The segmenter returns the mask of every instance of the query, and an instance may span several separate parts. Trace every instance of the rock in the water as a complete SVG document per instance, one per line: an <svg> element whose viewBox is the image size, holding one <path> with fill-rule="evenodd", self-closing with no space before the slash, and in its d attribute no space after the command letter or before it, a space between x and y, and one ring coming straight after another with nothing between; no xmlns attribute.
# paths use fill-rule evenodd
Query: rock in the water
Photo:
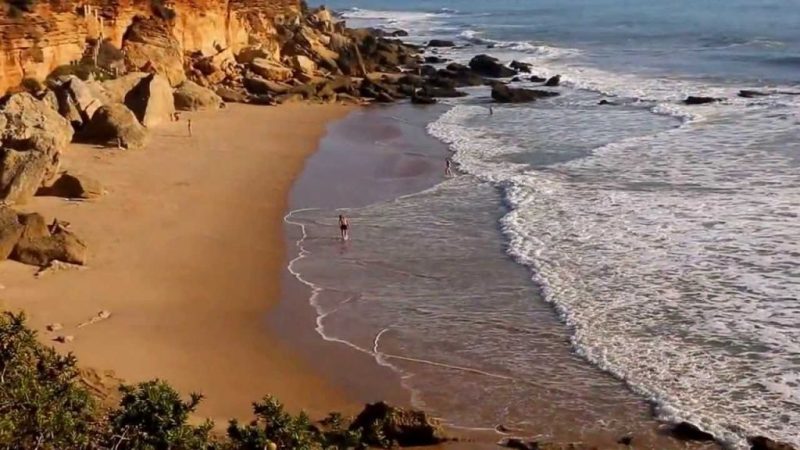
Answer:
<svg viewBox="0 0 800 450"><path fill-rule="evenodd" d="M533 82L546 82L547 80L546 78L535 75L534 75L530 77L530 81Z"/></svg>
<svg viewBox="0 0 800 450"><path fill-rule="evenodd" d="M518 61L515 60L511 62L509 66L513 69L519 71L517 72L531 73L531 64Z"/></svg>
<svg viewBox="0 0 800 450"><path fill-rule="evenodd" d="M371 445L382 445L380 436L376 436L376 432L390 441L395 441L402 446L414 446L435 445L445 440L442 429L438 421L429 417L425 412L414 410L407 410L393 407L383 402L368 404L352 423L350 427L351 430L361 430L364 441Z"/></svg>
<svg viewBox="0 0 800 450"><path fill-rule="evenodd" d="M219 109L223 102L221 98L211 90L201 86L189 80L187 80L176 89L173 95L175 108L179 110L189 111L206 110L212 110Z"/></svg>
<svg viewBox="0 0 800 450"><path fill-rule="evenodd" d="M136 117L123 103L113 103L99 108L93 118L81 132L81 138L100 143L116 145L118 142L123 148L132 149L137 149L145 147L149 141L147 130L141 125Z"/></svg>
<svg viewBox="0 0 800 450"><path fill-rule="evenodd" d="M556 75L546 80L548 81L545 82L545 86L550 87L560 86L561 77L560 75Z"/></svg>
<svg viewBox="0 0 800 450"><path fill-rule="evenodd" d="M414 104L420 104L424 105L433 104L437 103L437 100L435 98L429 97L425 95L415 93L411 97L411 103Z"/></svg>
<svg viewBox="0 0 800 450"><path fill-rule="evenodd" d="M469 64L469 66L472 70L481 75L496 78L502 78L511 77L517 74L516 71L501 64L498 59L484 54L473 57Z"/></svg>
<svg viewBox="0 0 800 450"><path fill-rule="evenodd" d="M552 97L560 95L558 93L541 90L535 90L519 88L511 88L503 84L497 83L493 85L491 96L496 102L503 103L518 103L534 101L538 99Z"/></svg>
<svg viewBox="0 0 800 450"><path fill-rule="evenodd" d="M221 86L216 88L215 92L223 101L233 103L248 103L249 97L245 91L227 87Z"/></svg>
<svg viewBox="0 0 800 450"><path fill-rule="evenodd" d="M447 61L447 60L448 59L433 55L431 56L427 56L424 58L424 62L428 64L434 64L443 63Z"/></svg>
<svg viewBox="0 0 800 450"><path fill-rule="evenodd" d="M160 75L152 74L141 79L138 84L134 87L125 95L124 103L135 115L140 122L146 127L150 128L159 125L160 123L169 121L175 110L172 89L167 79Z"/></svg>
<svg viewBox="0 0 800 450"><path fill-rule="evenodd" d="M759 91L751 90L740 90L738 94L739 97L746 98L754 98L766 96L770 95L770 93L768 92Z"/></svg>
<svg viewBox="0 0 800 450"><path fill-rule="evenodd" d="M671 432L673 436L681 440L692 441L713 441L715 436L702 430L693 424L686 422L681 422L671 427Z"/></svg>
<svg viewBox="0 0 800 450"><path fill-rule="evenodd" d="M683 101L687 105L698 105L705 104L714 103L720 100L712 97L696 96L689 96Z"/></svg>
<svg viewBox="0 0 800 450"><path fill-rule="evenodd" d="M67 198L76 198L89 199L98 197L103 195L103 188L99 181L84 175L75 173L65 172L50 186L40 189L38 195L56 196Z"/></svg>
<svg viewBox="0 0 800 450"><path fill-rule="evenodd" d="M617 442L618 443L622 445L629 446L632 444L633 440L633 436L627 435L620 437Z"/></svg>
<svg viewBox="0 0 800 450"><path fill-rule="evenodd" d="M23 232L24 226L19 222L17 214L14 210L4 205L0 205L0 260L4 260L9 257L20 239Z"/></svg>
<svg viewBox="0 0 800 450"><path fill-rule="evenodd" d="M16 246L12 255L14 259L25 264L45 267L54 261L59 261L72 264L85 265L87 261L88 253L86 245L71 232L63 229L58 229L50 235L32 238L22 238Z"/></svg>
<svg viewBox="0 0 800 450"><path fill-rule="evenodd" d="M433 39L434 40L430 40L427 44L428 47L454 47L455 43L454 42L449 40Z"/></svg>
<svg viewBox="0 0 800 450"><path fill-rule="evenodd" d="M422 89L422 95L425 96L435 98L454 98L463 97L469 95L465 92L461 91L451 87L424 86Z"/></svg>
<svg viewBox="0 0 800 450"><path fill-rule="evenodd" d="M7 97L0 106L0 199L10 203L26 203L42 185L47 183L57 173L60 160L60 153L69 143L73 136L73 129L70 123L44 102L36 99L28 93L19 93Z"/></svg>
<svg viewBox="0 0 800 450"><path fill-rule="evenodd" d="M287 81L292 79L294 73L291 69L281 65L278 63L265 58L256 58L251 61L249 68L258 75L268 80L277 81Z"/></svg>
<svg viewBox="0 0 800 450"><path fill-rule="evenodd" d="M122 47L125 57L125 63L128 68L133 71L161 74L166 78L171 86L176 86L182 83L186 78L183 65L183 52L180 44L173 35L169 27L168 22L157 17L145 18L138 15L124 34Z"/></svg>
<svg viewBox="0 0 800 450"><path fill-rule="evenodd" d="M762 436L749 437L748 440L751 446L751 450L797 450L791 445L786 443L775 441L769 438Z"/></svg>

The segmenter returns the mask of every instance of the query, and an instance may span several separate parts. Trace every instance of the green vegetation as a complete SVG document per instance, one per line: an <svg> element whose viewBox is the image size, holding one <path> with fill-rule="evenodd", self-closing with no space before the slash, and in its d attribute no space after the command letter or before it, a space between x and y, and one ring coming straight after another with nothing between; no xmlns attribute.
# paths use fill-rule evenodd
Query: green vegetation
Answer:
<svg viewBox="0 0 800 450"><path fill-rule="evenodd" d="M114 450L262 450L274 444L280 449L296 449L301 450L366 448L360 430L350 431L346 420L337 412L315 425L306 414L291 415L276 398L268 396L253 404L255 419L245 426L233 420L228 424L227 435L215 434L210 420L198 425L189 424L190 417L202 399L201 394L191 394L186 401L164 381L156 380L120 388L121 400L117 406L110 409L101 406L81 381L76 359L73 355L63 356L38 341L35 332L26 326L24 314L0 313L0 448L51 450L71 449Z"/></svg>

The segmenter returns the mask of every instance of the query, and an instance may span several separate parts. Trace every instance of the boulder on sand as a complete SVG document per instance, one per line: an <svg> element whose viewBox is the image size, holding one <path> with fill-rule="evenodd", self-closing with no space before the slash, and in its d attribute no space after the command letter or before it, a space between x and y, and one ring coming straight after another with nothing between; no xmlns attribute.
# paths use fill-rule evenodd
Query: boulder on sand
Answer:
<svg viewBox="0 0 800 450"><path fill-rule="evenodd" d="M201 86L189 80L187 80L178 87L173 94L174 102L176 109L187 111L208 110L212 110L219 109L223 102L221 98L216 93L209 89Z"/></svg>
<svg viewBox="0 0 800 450"><path fill-rule="evenodd" d="M475 72L481 75L496 78L502 78L511 77L518 74L516 71L501 64L498 59L484 54L473 57L468 66Z"/></svg>
<svg viewBox="0 0 800 450"><path fill-rule="evenodd" d="M138 84L134 87L125 95L124 102L127 107L132 111L140 122L146 127L151 128L163 122L169 121L175 110L172 89L167 79L160 75L152 74L141 79Z"/></svg>
<svg viewBox="0 0 800 450"><path fill-rule="evenodd" d="M18 93L5 98L0 105L0 199L10 203L25 203L34 195L38 188L47 183L57 173L60 160L60 152L71 142L73 135L73 129L69 122L46 104L27 93Z"/></svg>
<svg viewBox="0 0 800 450"><path fill-rule="evenodd" d="M54 92L57 99L59 113L70 121L75 128L80 128L92 118L97 109L107 102L97 86L93 89L88 83L73 75L65 79L54 88Z"/></svg>
<svg viewBox="0 0 800 450"><path fill-rule="evenodd" d="M17 213L12 209L4 205L0 205L0 260L5 260L10 256L14 248L21 237L23 230L23 225L19 223Z"/></svg>
<svg viewBox="0 0 800 450"><path fill-rule="evenodd" d="M428 417L425 412L414 410L409 410L393 407L383 402L367 404L364 409L355 419L350 426L350 430L361 430L364 441L370 445L383 446L382 437L390 441L395 441L401 446L422 446L439 444L445 440L441 426L435 419Z"/></svg>
<svg viewBox="0 0 800 450"><path fill-rule="evenodd" d="M14 249L12 256L14 260L27 264L46 268L52 261L61 261L66 263L82 265L86 264L88 256L87 246L71 232L61 227L55 229L43 236L32 235L21 238Z"/></svg>
<svg viewBox="0 0 800 450"><path fill-rule="evenodd" d="M123 103L113 103L102 107L96 112L93 118L81 132L80 138L104 144L110 143L116 145L118 141L124 149L137 149L145 147L149 141L147 130L140 124L136 117Z"/></svg>
<svg viewBox="0 0 800 450"><path fill-rule="evenodd" d="M79 198L86 199L95 198L103 195L103 188L99 181L84 175L75 173L65 172L50 186L40 189L37 195L52 196L67 198Z"/></svg>
<svg viewBox="0 0 800 450"><path fill-rule="evenodd" d="M237 89L221 86L216 88L215 92L222 100L226 102L237 103L248 103L249 97L244 90Z"/></svg>
<svg viewBox="0 0 800 450"><path fill-rule="evenodd" d="M503 103L518 103L534 101L538 99L558 96L559 93L541 90L535 90L519 88L511 88L506 85L499 83L495 83L492 88L491 96L496 102Z"/></svg>

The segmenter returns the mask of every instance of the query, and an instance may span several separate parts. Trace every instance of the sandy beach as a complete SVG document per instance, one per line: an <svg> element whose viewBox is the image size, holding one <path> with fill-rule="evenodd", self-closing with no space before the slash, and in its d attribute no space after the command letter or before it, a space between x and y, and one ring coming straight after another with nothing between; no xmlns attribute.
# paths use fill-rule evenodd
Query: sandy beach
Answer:
<svg viewBox="0 0 800 450"><path fill-rule="evenodd" d="M348 114L349 107L297 105L269 108L233 104L223 112L184 114L184 122L166 124L154 130L152 143L143 151L123 151L73 144L64 155L62 167L97 178L107 189L107 195L90 202L71 202L58 198L38 197L23 209L70 222L74 231L87 242L92 256L86 270L57 272L36 278L34 268L6 260L0 264L3 308L26 311L30 323L47 342L56 336L46 332L46 324L59 323L65 328L57 334L74 335L74 342L57 345L58 349L75 353L82 365L104 371L131 383L161 377L183 392L197 391L207 396L198 412L223 426L230 417L249 418L251 402L272 393L294 410L304 409L315 415L358 407L271 334L265 323L266 312L277 302L285 254L282 224L287 195L307 156L314 151L329 122ZM84 327L77 327L103 310L111 313L110 318ZM185 119L193 119L194 136L188 137Z"/></svg>

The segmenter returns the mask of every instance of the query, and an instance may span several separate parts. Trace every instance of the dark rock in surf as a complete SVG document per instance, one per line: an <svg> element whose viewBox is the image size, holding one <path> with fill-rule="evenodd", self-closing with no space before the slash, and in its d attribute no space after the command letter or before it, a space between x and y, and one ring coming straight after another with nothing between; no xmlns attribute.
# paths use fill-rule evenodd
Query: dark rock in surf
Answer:
<svg viewBox="0 0 800 450"><path fill-rule="evenodd" d="M721 100L716 98L711 97L697 96L689 96L683 101L687 105L698 105L714 103Z"/></svg>
<svg viewBox="0 0 800 450"><path fill-rule="evenodd" d="M748 440L751 446L751 450L797 450L791 445L786 443L775 441L769 438L762 436L749 437Z"/></svg>
<svg viewBox="0 0 800 450"><path fill-rule="evenodd" d="M558 93L548 91L524 89L520 88L511 88L506 85L500 84L494 84L491 95L494 100L499 103L516 103L531 102L543 98L558 96Z"/></svg>
<svg viewBox="0 0 800 450"><path fill-rule="evenodd" d="M430 40L427 44L428 47L454 47L456 44L452 41L448 40L432 39L434 40Z"/></svg>
<svg viewBox="0 0 800 450"><path fill-rule="evenodd" d="M455 98L467 96L468 94L462 91L458 91L458 90L454 88L440 87L430 86L426 85L421 91L424 96L435 98Z"/></svg>
<svg viewBox="0 0 800 450"><path fill-rule="evenodd" d="M517 75L517 71L507 67L500 63L498 59L484 54L473 57L468 66L475 72L481 75L496 78L505 78Z"/></svg>
<svg viewBox="0 0 800 450"><path fill-rule="evenodd" d="M527 73L531 73L531 69L532 65L531 64L518 61L515 60L511 62L509 66L513 69L518 71L519 72Z"/></svg>
<svg viewBox="0 0 800 450"><path fill-rule="evenodd" d="M437 56L434 55L430 56L426 56L424 59L424 63L429 64L436 64L443 63L447 61L447 59Z"/></svg>
<svg viewBox="0 0 800 450"><path fill-rule="evenodd" d="M547 80L544 85L548 87L553 87L558 86L560 85L561 77L560 75L555 75Z"/></svg>
<svg viewBox="0 0 800 450"><path fill-rule="evenodd" d="M681 422L671 427L670 432L675 438L686 441L713 441L715 437L711 434L702 430L693 424L686 422Z"/></svg>
<svg viewBox="0 0 800 450"><path fill-rule="evenodd" d="M615 106L619 105L619 104L605 99L598 101L598 105L602 106L606 105Z"/></svg>
<svg viewBox="0 0 800 450"><path fill-rule="evenodd" d="M622 445L629 446L632 444L633 440L633 436L627 435L623 436L619 439L618 439L617 443Z"/></svg>
<svg viewBox="0 0 800 450"><path fill-rule="evenodd" d="M520 77L518 76L513 77L510 81L513 82L520 82L522 81Z"/></svg>
<svg viewBox="0 0 800 450"><path fill-rule="evenodd" d="M530 77L530 81L533 82L544 82L548 80L546 78L535 75L534 75Z"/></svg>
<svg viewBox="0 0 800 450"><path fill-rule="evenodd" d="M458 63L453 62L447 65L446 69L450 71L456 72L469 71L469 67L465 65Z"/></svg>
<svg viewBox="0 0 800 450"><path fill-rule="evenodd" d="M415 93L411 97L411 103L413 104L428 105L437 103L436 99L423 94Z"/></svg>
<svg viewBox="0 0 800 450"><path fill-rule="evenodd" d="M429 65L424 65L420 68L419 72L421 76L427 76L425 77L435 76L438 70L434 67Z"/></svg>
<svg viewBox="0 0 800 450"><path fill-rule="evenodd" d="M389 35L393 37L405 37L409 36L409 34L406 30L400 29L399 29L390 33Z"/></svg>
<svg viewBox="0 0 800 450"><path fill-rule="evenodd" d="M749 90L740 90L738 94L739 97L746 98L753 98L766 96L770 95L770 93L761 91Z"/></svg>

